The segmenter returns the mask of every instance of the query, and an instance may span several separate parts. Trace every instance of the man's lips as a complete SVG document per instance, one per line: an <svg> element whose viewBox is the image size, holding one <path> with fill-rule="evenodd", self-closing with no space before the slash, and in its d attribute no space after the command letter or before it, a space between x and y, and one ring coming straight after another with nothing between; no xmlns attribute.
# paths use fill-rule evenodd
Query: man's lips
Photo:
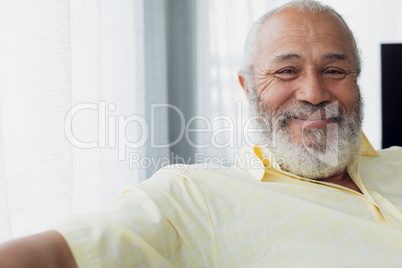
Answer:
<svg viewBox="0 0 402 268"><path fill-rule="evenodd" d="M332 118L304 118L292 118L294 119L289 119L289 123L293 123L300 126L302 128L324 128L328 125L326 124L336 123L336 120Z"/></svg>

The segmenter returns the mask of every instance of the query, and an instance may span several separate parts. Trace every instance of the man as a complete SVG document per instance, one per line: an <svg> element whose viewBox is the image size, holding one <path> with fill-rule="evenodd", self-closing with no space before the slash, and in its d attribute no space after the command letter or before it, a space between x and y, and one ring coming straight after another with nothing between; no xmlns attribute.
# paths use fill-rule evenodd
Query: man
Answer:
<svg viewBox="0 0 402 268"><path fill-rule="evenodd" d="M0 267L11 267L12 263L28 267L62 266L129 267L266 267L379 266L384 267L402 265L402 180L402 149L394 148L376 152L361 131L361 99L357 82L360 70L360 62L355 41L346 23L334 10L313 1L293 2L267 14L254 25L247 39L244 63L239 79L262 128L261 145L242 151L245 161L230 169L211 166L170 167L160 170L146 182L128 189L117 199L96 214L75 217L53 231L6 243L0 251Z"/></svg>

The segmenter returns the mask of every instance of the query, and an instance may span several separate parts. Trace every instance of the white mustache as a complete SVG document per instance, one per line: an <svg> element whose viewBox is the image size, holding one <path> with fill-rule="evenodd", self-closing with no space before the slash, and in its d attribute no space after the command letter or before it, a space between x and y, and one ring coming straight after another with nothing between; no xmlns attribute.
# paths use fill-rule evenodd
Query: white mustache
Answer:
<svg viewBox="0 0 402 268"><path fill-rule="evenodd" d="M291 119L320 120L331 119L338 123L344 120L345 113L336 103L315 105L308 103L304 103L302 102L297 105L287 108L278 113L277 118L277 122L283 125L287 125L288 120Z"/></svg>

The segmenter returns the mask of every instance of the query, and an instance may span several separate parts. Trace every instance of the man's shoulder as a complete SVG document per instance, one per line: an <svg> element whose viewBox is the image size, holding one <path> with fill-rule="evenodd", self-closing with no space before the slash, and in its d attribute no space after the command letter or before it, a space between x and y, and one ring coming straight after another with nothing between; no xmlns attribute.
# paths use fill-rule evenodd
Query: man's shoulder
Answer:
<svg viewBox="0 0 402 268"><path fill-rule="evenodd" d="M381 156L380 159L382 159L386 161L397 161L399 164L402 160L402 147L400 146L393 146L388 148L379 150L377 151L380 155Z"/></svg>
<svg viewBox="0 0 402 268"><path fill-rule="evenodd" d="M243 169L238 168L233 166L224 166L215 164L205 163L201 163L197 164L190 165L182 164L175 164L164 167L157 171L152 177L167 177L172 176L179 177L190 180L212 180L221 178L226 177L234 178L239 177L249 177L249 174Z"/></svg>
<svg viewBox="0 0 402 268"><path fill-rule="evenodd" d="M182 195L185 193L192 195L205 194L206 192L210 195L220 189L234 188L239 189L258 183L249 173L241 169L234 167L229 167L207 164L185 165L184 164L167 166L159 170L150 178L139 185L137 187L147 191L150 189L158 189L173 196Z"/></svg>
<svg viewBox="0 0 402 268"><path fill-rule="evenodd" d="M398 188L402 188L402 147L395 146L377 151L379 156L374 157L370 156L366 156L361 158L360 167L360 174L363 180L370 185L377 187L383 188L383 191L386 192Z"/></svg>
<svg viewBox="0 0 402 268"><path fill-rule="evenodd" d="M402 147L398 146L393 146L385 149L377 150L378 156L362 156L361 161L361 167L363 168L367 168L371 169L376 166L386 167L390 167L401 166L402 158Z"/></svg>
<svg viewBox="0 0 402 268"><path fill-rule="evenodd" d="M400 146L391 146L391 147L379 150L377 151L380 153L385 151L386 152L391 151L400 152L402 151L402 147Z"/></svg>
<svg viewBox="0 0 402 268"><path fill-rule="evenodd" d="M246 169L234 166L224 166L207 163L202 163L200 164L195 164L191 165L179 164L170 165L160 169L149 179L144 182L144 184L156 186L170 187L174 187L178 185L187 185L193 187L209 188L210 186L215 184L226 185L230 185L239 184L244 186L252 183L257 183L257 181Z"/></svg>

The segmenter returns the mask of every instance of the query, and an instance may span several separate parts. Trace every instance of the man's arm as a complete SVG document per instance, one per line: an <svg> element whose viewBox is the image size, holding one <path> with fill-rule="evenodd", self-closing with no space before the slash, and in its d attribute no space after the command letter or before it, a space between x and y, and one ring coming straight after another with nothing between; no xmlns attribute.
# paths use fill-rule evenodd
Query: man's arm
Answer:
<svg viewBox="0 0 402 268"><path fill-rule="evenodd" d="M57 231L46 231L48 232L41 233L10 241L0 245L0 268L23 267L27 267L31 268L36 267L78 267L68 245L62 236Z"/></svg>

